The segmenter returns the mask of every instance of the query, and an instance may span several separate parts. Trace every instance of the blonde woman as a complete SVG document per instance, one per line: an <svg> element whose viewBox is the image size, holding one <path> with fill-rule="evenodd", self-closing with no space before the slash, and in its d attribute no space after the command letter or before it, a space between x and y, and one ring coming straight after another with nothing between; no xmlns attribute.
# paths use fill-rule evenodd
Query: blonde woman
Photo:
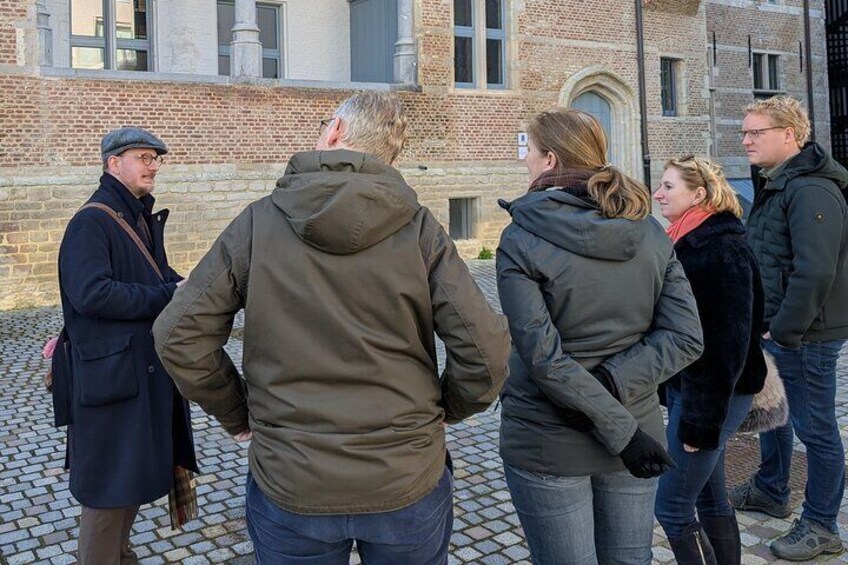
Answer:
<svg viewBox="0 0 848 565"><path fill-rule="evenodd" d="M651 562L653 507L658 475L670 464L662 445L664 433L656 386L697 358L701 351L701 334L692 292L660 224L650 216L650 192L607 162L607 140L599 123L590 115L574 110L557 110L537 115L528 126L529 150L526 161L531 183L528 193L510 203L502 202L513 221L504 231L497 253L498 290L513 342L509 378L503 392L500 449L510 492L535 564L647 564Z"/></svg>
<svg viewBox="0 0 848 565"><path fill-rule="evenodd" d="M696 299L704 336L704 353L700 359L673 377L666 385L666 400L669 416L667 432L669 451L677 466L661 478L656 503L656 516L663 527L679 565L710 564L732 565L741 563L741 549L738 525L725 486L724 459L726 442L736 431L749 411L754 393L762 389L766 370L759 339L763 310L763 297L757 264L745 240L745 229L740 220L742 209L735 193L727 182L719 166L693 155L667 162L661 183L654 195L663 216L671 222L667 230L689 281Z"/></svg>

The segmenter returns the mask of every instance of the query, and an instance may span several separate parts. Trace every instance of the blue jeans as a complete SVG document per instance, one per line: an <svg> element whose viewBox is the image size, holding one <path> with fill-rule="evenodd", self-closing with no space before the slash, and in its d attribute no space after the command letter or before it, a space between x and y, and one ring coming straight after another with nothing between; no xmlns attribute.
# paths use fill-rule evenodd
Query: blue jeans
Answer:
<svg viewBox="0 0 848 565"><path fill-rule="evenodd" d="M691 453L685 451L682 443L677 437L683 409L682 395L678 389L667 388L666 395L669 416L667 431L669 453L678 466L660 476L655 510L656 516L669 538L681 537L697 523L695 508L700 516L734 516L734 511L727 498L725 479L725 445L744 420L750 408L753 399L753 395L733 395L730 400L727 415L720 434L718 448L710 450L704 449Z"/></svg>
<svg viewBox="0 0 848 565"><path fill-rule="evenodd" d="M786 389L790 415L790 423L780 428L760 435L761 465L755 477L755 484L773 499L784 504L789 502L790 489L788 484L793 446L793 431L806 448L808 474L802 516L837 533L837 518L845 484L845 464L843 447L835 413L836 379L836 365L844 341L808 342L796 350L782 348L770 340L763 340L763 348L773 355Z"/></svg>
<svg viewBox="0 0 848 565"><path fill-rule="evenodd" d="M506 480L535 565L650 564L652 559L653 509L657 485L657 479L638 479L625 472L574 477L543 475L505 464Z"/></svg>
<svg viewBox="0 0 848 565"><path fill-rule="evenodd" d="M438 565L447 563L449 543L453 524L452 493L453 478L446 469L436 488L418 502L399 510L372 514L328 515L302 515L283 510L262 492L249 472L247 476L246 493L246 515L248 531L254 545L255 556L258 564L339 565L348 565L354 539L363 562L369 565L385 565L401 563Z"/></svg>

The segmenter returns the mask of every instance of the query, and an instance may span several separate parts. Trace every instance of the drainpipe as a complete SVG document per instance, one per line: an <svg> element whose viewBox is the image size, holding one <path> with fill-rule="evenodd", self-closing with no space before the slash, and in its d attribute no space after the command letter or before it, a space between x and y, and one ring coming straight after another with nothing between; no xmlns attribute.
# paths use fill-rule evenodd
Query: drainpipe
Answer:
<svg viewBox="0 0 848 565"><path fill-rule="evenodd" d="M811 27L810 16L810 9L809 0L803 0L804 20L805 48L807 92L808 100L808 109L811 127L810 138L812 142L816 140L814 101L814 89L812 71Z"/></svg>
<svg viewBox="0 0 848 565"><path fill-rule="evenodd" d="M716 91L716 76L717 54L717 43L716 32L712 31L712 53L708 55L709 85L709 109L710 131L710 142L709 155L712 160L718 160L717 129L716 104L715 105Z"/></svg>
<svg viewBox="0 0 848 565"><path fill-rule="evenodd" d="M637 47L638 81L640 102L641 126L641 144L643 159L643 169L644 181L649 190L652 186L651 177L651 159L649 149L646 92L646 87L644 53L643 10L642 0L635 0L636 17Z"/></svg>

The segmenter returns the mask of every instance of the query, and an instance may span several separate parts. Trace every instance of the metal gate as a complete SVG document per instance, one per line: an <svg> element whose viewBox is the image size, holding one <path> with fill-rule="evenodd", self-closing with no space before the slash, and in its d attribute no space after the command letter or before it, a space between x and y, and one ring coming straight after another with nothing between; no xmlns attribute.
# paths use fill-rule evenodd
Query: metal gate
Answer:
<svg viewBox="0 0 848 565"><path fill-rule="evenodd" d="M826 9L826 28L828 69L830 94L832 155L842 164L848 166L848 0L828 0L824 2Z"/></svg>

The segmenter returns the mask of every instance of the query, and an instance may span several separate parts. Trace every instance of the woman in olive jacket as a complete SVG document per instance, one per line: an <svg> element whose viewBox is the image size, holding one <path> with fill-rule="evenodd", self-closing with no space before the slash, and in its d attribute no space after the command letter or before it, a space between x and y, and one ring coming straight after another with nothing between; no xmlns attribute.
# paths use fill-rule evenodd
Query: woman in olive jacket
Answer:
<svg viewBox="0 0 848 565"><path fill-rule="evenodd" d="M501 202L513 219L504 232L497 253L498 290L513 342L509 378L502 394L501 454L512 499L526 535L534 564L596 563L650 563L656 477L671 463L661 444L664 434L656 386L699 357L702 347L700 326L692 293L670 243L658 222L650 217L650 191L606 162L607 140L599 123L589 115L575 110L558 110L537 115L528 127L529 149L526 161L532 181L529 193L510 203Z"/></svg>
<svg viewBox="0 0 848 565"><path fill-rule="evenodd" d="M672 222L667 231L673 242L696 299L703 329L705 347L702 357L668 382L666 388L666 401L669 413L668 436L669 452L678 467L660 478L655 514L666 532L678 564L737 565L741 562L740 535L733 508L729 503L725 483L724 462L725 444L744 420L752 403L752 395L762 389L766 368L759 337L763 314L763 293L757 264L745 238L745 229L740 220L742 207L719 167L703 159L690 156L668 162L660 186L654 195L664 217Z"/></svg>

